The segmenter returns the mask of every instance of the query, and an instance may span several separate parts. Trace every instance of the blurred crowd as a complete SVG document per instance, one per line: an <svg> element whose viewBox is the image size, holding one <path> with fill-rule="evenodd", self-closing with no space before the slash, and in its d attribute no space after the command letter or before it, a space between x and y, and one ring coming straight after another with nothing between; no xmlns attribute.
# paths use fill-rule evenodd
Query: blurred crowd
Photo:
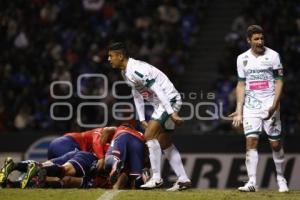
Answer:
<svg viewBox="0 0 300 200"><path fill-rule="evenodd" d="M285 78L284 79L285 83L281 103L281 117L284 134L295 134L300 132L300 84L297 83L297 77L300 77L300 69L299 71L300 62L299 58L300 52L300 1L291 1L279 0L275 1L269 0L247 0L241 13L234 20L232 24L231 31L226 35L225 39L226 45L223 58L219 64L219 78L216 86L218 101L222 101L224 105L224 112L228 114L235 109L235 96L234 91L237 79L236 70L236 57L241 53L247 50L249 47L246 41L246 36L245 31L250 24L259 24L264 28L265 34L265 45L273 49L279 53L284 67ZM218 125L219 132L227 132L232 129L229 121L220 121Z"/></svg>
<svg viewBox="0 0 300 200"><path fill-rule="evenodd" d="M62 0L0 0L0 28L1 46L0 63L0 133L19 130L39 130L56 131L77 130L81 128L78 124L78 117L85 124L96 124L104 118L102 108L97 106L84 108L79 117L76 107L83 102L102 102L110 108L116 100L112 94L111 87L113 82L120 79L120 73L111 69L107 62L107 45L113 41L122 41L126 43L132 56L149 62L158 67L176 82L176 77L183 76L190 46L193 45L193 33L197 31L197 22L207 1L187 0L143 0L139 1L123 0L74 0L70 1ZM52 120L50 110L54 103L69 103L73 109L73 114L69 116L70 110L69 106L57 104L52 110L54 116L67 118L70 120ZM105 80L100 77L84 77L77 79L84 74L99 74L107 76L107 86L104 84ZM100 95L107 92L104 98L84 100L81 95ZM118 92L125 93L128 89L123 85ZM111 114L109 114L108 123L114 122ZM59 84L51 85L53 81L63 81Z"/></svg>

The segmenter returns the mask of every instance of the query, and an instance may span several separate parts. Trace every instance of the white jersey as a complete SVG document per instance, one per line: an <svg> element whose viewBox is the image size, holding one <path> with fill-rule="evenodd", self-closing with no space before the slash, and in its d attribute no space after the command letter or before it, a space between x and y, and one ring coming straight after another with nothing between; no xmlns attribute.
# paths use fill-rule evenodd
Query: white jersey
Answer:
<svg viewBox="0 0 300 200"><path fill-rule="evenodd" d="M266 115L269 108L272 105L275 93L275 80L282 77L283 75L282 65L280 61L279 54L273 50L269 48L265 47L265 51L263 55L258 56L254 56L250 49L247 51L239 55L237 59L237 68L239 81L246 81L245 95L244 114L259 114Z"/></svg>
<svg viewBox="0 0 300 200"><path fill-rule="evenodd" d="M172 83L165 74L158 69L151 65L145 62L131 58L129 58L127 65L126 70L122 71L123 78L132 88L133 95L135 103L140 120L140 121L144 121L144 117L143 98L147 101L152 102L155 104L162 104L167 113L170 114L174 112L170 102L174 98L180 96L180 95Z"/></svg>

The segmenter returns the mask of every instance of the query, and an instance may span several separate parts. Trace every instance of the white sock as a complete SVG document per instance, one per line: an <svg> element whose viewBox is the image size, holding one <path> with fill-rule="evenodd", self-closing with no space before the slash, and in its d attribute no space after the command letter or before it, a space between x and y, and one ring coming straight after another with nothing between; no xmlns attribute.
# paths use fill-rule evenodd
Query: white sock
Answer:
<svg viewBox="0 0 300 200"><path fill-rule="evenodd" d="M179 152L176 147L172 144L171 146L164 150L163 151L165 156L168 160L170 164L170 165L174 171L177 176L179 181L181 181L186 182L191 180L187 177Z"/></svg>
<svg viewBox="0 0 300 200"><path fill-rule="evenodd" d="M274 151L273 151L272 155L273 153L273 158L277 174L277 176L278 178L283 177L283 170L284 156L284 152L282 147L278 152Z"/></svg>
<svg viewBox="0 0 300 200"><path fill-rule="evenodd" d="M146 142L146 143L149 149L149 157L151 165L152 173L153 173L152 178L157 179L161 179L161 158L162 154L160 145L157 139L153 139Z"/></svg>
<svg viewBox="0 0 300 200"><path fill-rule="evenodd" d="M256 173L258 161L258 154L257 149L249 149L246 153L246 162L245 162L249 179L249 181L253 183L254 184L256 184Z"/></svg>

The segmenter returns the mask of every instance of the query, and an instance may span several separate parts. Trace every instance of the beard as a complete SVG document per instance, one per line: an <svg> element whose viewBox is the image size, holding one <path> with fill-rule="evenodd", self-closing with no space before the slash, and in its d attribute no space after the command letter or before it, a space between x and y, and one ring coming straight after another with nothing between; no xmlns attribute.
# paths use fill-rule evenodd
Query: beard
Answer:
<svg viewBox="0 0 300 200"><path fill-rule="evenodd" d="M255 49L255 53L260 54L260 55L264 53L265 49L265 47L263 46L256 46Z"/></svg>

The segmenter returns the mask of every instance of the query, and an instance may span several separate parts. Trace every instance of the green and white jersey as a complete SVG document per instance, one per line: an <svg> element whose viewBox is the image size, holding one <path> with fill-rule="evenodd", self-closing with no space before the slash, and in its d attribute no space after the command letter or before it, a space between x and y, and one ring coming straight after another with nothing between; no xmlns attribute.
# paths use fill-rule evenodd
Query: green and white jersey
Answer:
<svg viewBox="0 0 300 200"><path fill-rule="evenodd" d="M142 108L144 99L155 104L162 104L164 108L168 114L172 114L174 111L171 105L170 101L175 97L180 96L180 95L172 83L165 74L158 69L151 65L145 62L131 58L129 58L127 65L126 70L122 71L123 78L132 89L134 99L137 110L140 120L140 121L144 121L144 108Z"/></svg>
<svg viewBox="0 0 300 200"><path fill-rule="evenodd" d="M269 48L265 47L265 51L264 54L256 57L251 51L251 49L239 55L237 59L237 67L238 77L239 81L245 81L246 83L245 93L244 114L252 114L265 113L262 115L266 115L266 112L269 108L272 105L275 93L275 80L283 78L283 68L280 59L279 54L275 51Z"/></svg>

